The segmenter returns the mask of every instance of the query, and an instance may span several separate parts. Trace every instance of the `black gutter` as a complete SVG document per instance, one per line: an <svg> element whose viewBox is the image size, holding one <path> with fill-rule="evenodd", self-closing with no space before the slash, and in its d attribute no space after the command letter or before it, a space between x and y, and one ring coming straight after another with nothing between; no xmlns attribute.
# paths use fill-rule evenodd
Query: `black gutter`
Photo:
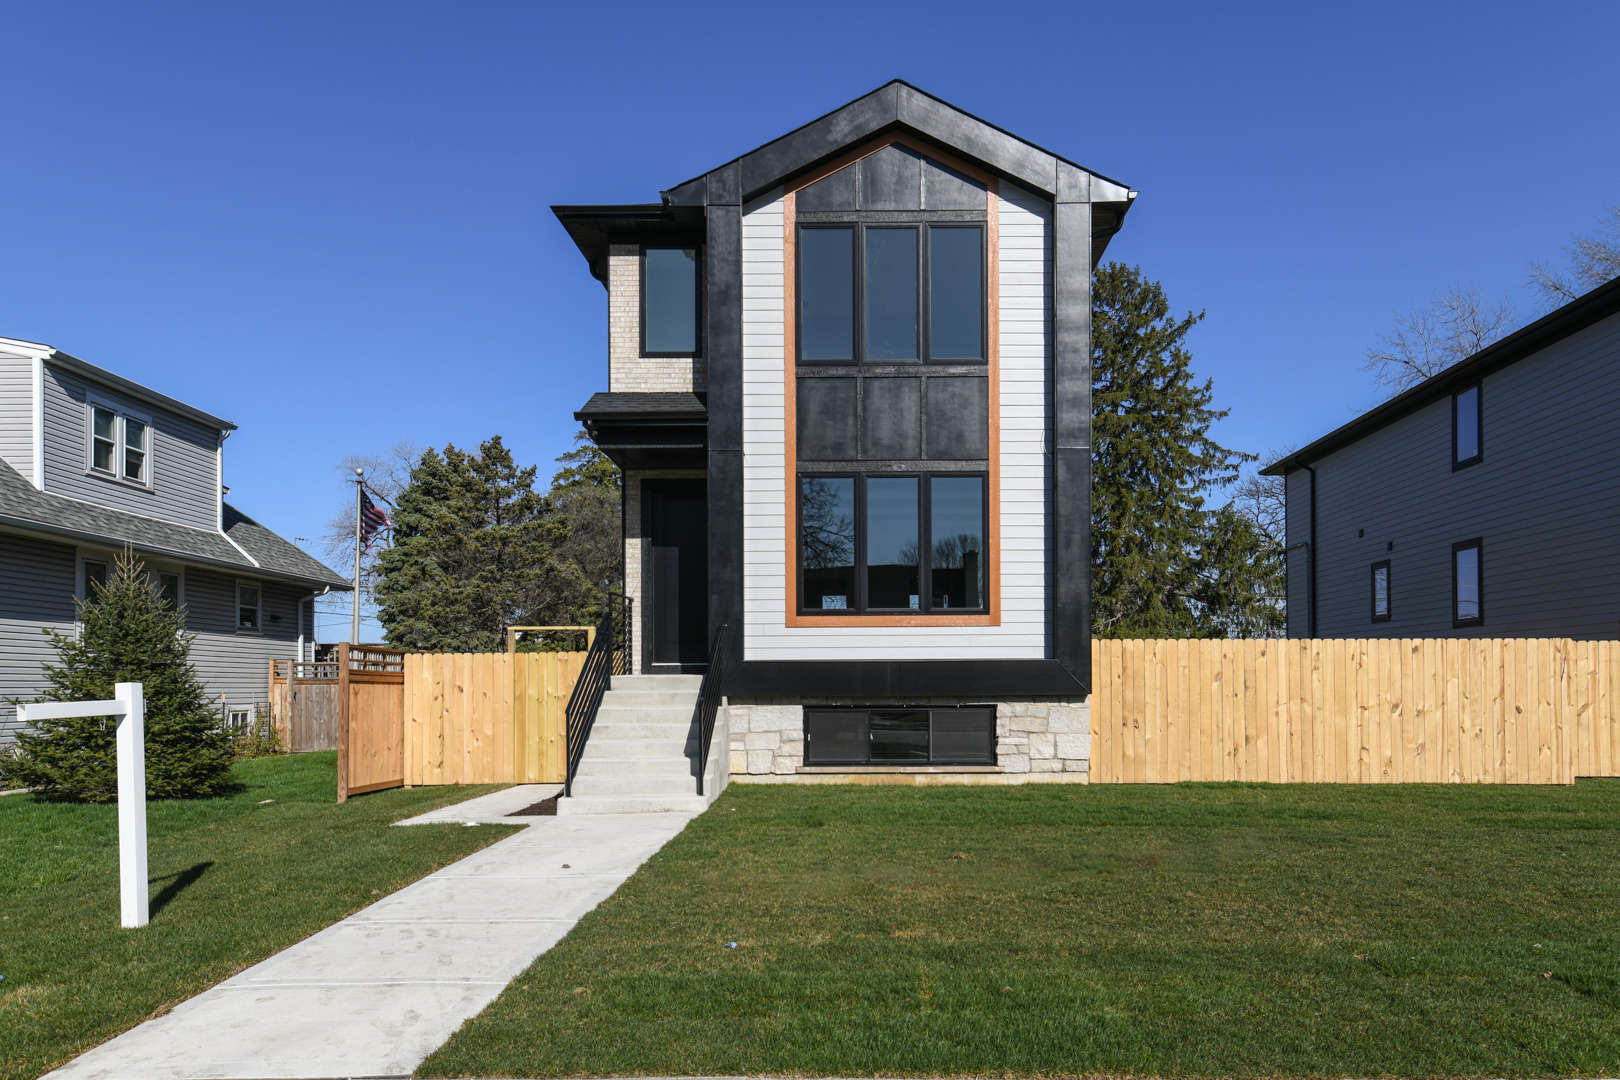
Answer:
<svg viewBox="0 0 1620 1080"><path fill-rule="evenodd" d="M1620 311L1620 278L1614 279L1406 391L1294 453L1260 470L1262 475L1283 476L1359 440L1484 377L1532 355Z"/></svg>

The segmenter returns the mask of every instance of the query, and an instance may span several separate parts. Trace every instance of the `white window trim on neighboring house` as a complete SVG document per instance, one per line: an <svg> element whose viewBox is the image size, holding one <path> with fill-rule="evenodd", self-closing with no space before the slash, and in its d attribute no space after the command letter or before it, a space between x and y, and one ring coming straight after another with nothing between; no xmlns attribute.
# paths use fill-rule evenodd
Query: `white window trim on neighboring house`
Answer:
<svg viewBox="0 0 1620 1080"><path fill-rule="evenodd" d="M265 618L265 595L263 582L246 579L237 579L235 594L235 632L239 634L252 635L263 635ZM253 606L256 614L256 625L245 626L240 619L244 605L242 601L242 592L243 588L251 588L257 591L257 604Z"/></svg>
<svg viewBox="0 0 1620 1080"><path fill-rule="evenodd" d="M86 394L84 414L86 443L84 466L86 474L105 480L147 490L154 490L155 463L155 437L151 414L134 410L93 394ZM95 413L98 409L114 414L112 435L113 451L113 470L98 469L95 464ZM144 427L143 478L135 479L127 476L126 422L133 420Z"/></svg>

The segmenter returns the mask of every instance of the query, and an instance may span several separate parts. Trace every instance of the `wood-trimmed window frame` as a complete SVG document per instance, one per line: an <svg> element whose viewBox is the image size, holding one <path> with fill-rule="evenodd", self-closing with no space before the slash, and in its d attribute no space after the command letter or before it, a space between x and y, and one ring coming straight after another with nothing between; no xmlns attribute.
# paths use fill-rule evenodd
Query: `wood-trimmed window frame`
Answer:
<svg viewBox="0 0 1620 1080"><path fill-rule="evenodd" d="M638 276L638 314L639 356L645 358L700 358L703 354L704 337L703 328L703 308L705 252L702 244L668 243L643 243L638 246L637 260ZM695 250L697 260L695 291L694 349L690 351L649 351L647 347L647 276L646 255L649 250Z"/></svg>
<svg viewBox="0 0 1620 1080"><path fill-rule="evenodd" d="M784 565L786 581L784 618L786 627L959 626L1000 626L1000 420L999 397L999 178L906 133L895 133L867 143L806 173L783 186L783 259L785 496ZM988 379L988 460L986 492L987 513L985 586L987 607L982 614L899 613L840 615L804 612L800 607L797 426L795 421L798 360L797 303L797 249L796 192L891 145L904 146L976 180L986 187L985 250L985 368Z"/></svg>
<svg viewBox="0 0 1620 1080"><path fill-rule="evenodd" d="M946 613L983 614L988 612L988 583L984 585L986 603L974 608L932 608L932 543L931 480L937 478L970 478L984 480L986 492L989 486L986 470L921 468L913 471L821 471L801 473L795 492L800 508L795 517L801 531L803 481L810 479L854 479L854 598L848 609L799 608L800 616L817 616L829 611L842 611L838 617L855 617L870 625L871 620L890 617L905 609L882 608L868 609L865 603L867 589L865 520L866 516L866 482L872 478L914 478L918 480L919 608L912 610L924 616L935 616ZM803 603L803 538L796 533L795 543L798 553L796 594ZM987 502L981 514L981 529L988 533L989 509ZM981 541L988 550L989 540L982 537ZM988 579L988 558L983 572Z"/></svg>

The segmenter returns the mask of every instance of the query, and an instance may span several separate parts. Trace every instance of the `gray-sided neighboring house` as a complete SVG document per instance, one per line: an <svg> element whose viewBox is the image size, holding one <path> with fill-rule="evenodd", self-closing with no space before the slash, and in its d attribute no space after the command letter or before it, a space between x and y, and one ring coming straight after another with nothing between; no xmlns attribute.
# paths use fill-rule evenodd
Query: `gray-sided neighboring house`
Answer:
<svg viewBox="0 0 1620 1080"><path fill-rule="evenodd" d="M1620 279L1588 293L1405 392L1264 470L1287 479L1288 632L1291 637L1529 637L1614 638L1620 627L1620 343Z"/></svg>
<svg viewBox="0 0 1620 1080"><path fill-rule="evenodd" d="M43 344L0 337L0 735L0 746L13 741L17 720L11 700L32 698L45 686L41 666L58 658L41 628L72 634L77 629L75 600L86 596L87 582L105 578L116 554L128 545L145 561L154 588L186 608L188 630L196 636L191 658L226 717L266 700L268 660L314 656L313 597L327 590L349 590L345 579L223 500L224 445L235 425Z"/></svg>

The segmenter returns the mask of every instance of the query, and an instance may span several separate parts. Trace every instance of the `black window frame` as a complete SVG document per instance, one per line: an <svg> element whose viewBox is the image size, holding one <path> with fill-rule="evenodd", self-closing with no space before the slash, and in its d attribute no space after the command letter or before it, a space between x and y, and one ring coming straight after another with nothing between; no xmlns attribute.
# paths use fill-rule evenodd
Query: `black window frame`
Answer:
<svg viewBox="0 0 1620 1080"><path fill-rule="evenodd" d="M987 221L906 221L849 221L797 223L797 236L808 230L844 229L852 231L853 327L852 360L803 359L803 312L802 243L794 243L795 296L794 300L795 366L830 366L979 365L989 367L989 230ZM915 229L919 233L917 246L918 316L918 357L914 359L866 359L866 328L865 235L868 229ZM932 358L931 327L932 280L930 268L931 233L935 229L978 229L980 236L980 358Z"/></svg>
<svg viewBox="0 0 1620 1080"><path fill-rule="evenodd" d="M803 729L806 766L814 768L880 767L899 768L980 767L997 765L997 708L993 703L947 706L869 705L805 707ZM926 759L902 759L872 758L871 716L875 713L901 713L924 712L929 713L929 753ZM986 713L988 754L981 759L938 758L934 755L936 715L969 712ZM866 752L862 758L816 758L811 728L812 714L820 713L862 715L865 738L861 740Z"/></svg>
<svg viewBox="0 0 1620 1080"><path fill-rule="evenodd" d="M856 616L865 617L982 615L989 614L991 539L989 530L990 502L989 474L987 470L953 469L855 470L799 471L795 491L796 508L795 563L798 614L802 616ZM867 606L866 541L866 483L869 478L887 479L916 478L918 482L919 608L872 608ZM983 567L981 604L976 607L932 607L932 550L931 479L953 477L980 479L983 498L981 513ZM847 609L806 607L804 552L804 482L815 479L849 479L854 481L854 594Z"/></svg>
<svg viewBox="0 0 1620 1080"><path fill-rule="evenodd" d="M1481 536L1469 540L1453 543L1451 551L1452 604L1453 627L1458 629L1481 626L1484 622L1485 602L1483 544ZM1457 553L1469 549L1476 550L1478 606L1478 616L1464 619L1459 617L1459 602L1457 564Z"/></svg>
<svg viewBox="0 0 1620 1080"><path fill-rule="evenodd" d="M1390 559L1372 563L1370 579L1371 622L1376 623L1387 622L1392 619L1392 576ZM1383 614L1378 613L1378 576L1381 569L1385 575L1385 610Z"/></svg>
<svg viewBox="0 0 1620 1080"><path fill-rule="evenodd" d="M1483 392L1482 381L1477 381L1467 386L1462 387L1453 393L1451 399L1452 411L1452 472L1454 472L1483 462ZM1467 459L1459 459L1458 454L1458 413L1461 396L1471 390L1474 392L1475 412L1475 432L1476 442L1475 453Z"/></svg>
<svg viewBox="0 0 1620 1080"><path fill-rule="evenodd" d="M702 356L704 340L703 307L705 253L703 244L669 243L651 243L638 245L639 356L646 358L698 358ZM646 255L649 250L695 250L696 260L694 347L693 351L649 351L647 347L647 278Z"/></svg>

